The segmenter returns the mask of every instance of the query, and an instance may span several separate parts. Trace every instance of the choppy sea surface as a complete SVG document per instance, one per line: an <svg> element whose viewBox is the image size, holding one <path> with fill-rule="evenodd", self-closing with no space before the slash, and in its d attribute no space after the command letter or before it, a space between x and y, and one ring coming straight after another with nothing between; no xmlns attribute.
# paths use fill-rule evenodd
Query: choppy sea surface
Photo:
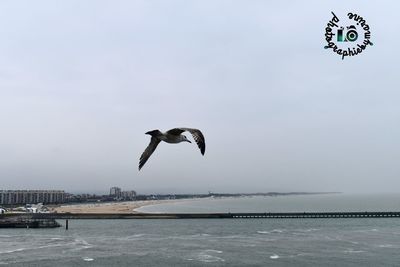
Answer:
<svg viewBox="0 0 400 267"><path fill-rule="evenodd" d="M69 231L63 228L49 229L0 229L0 265L17 266L400 266L400 218L375 218L353 219L345 219L229 219L141 220L69 220ZM265 197L222 199L206 199L143 207L140 211L155 212L230 212L301 211L359 211L400 210L400 195L351 195L340 194L332 195Z"/></svg>

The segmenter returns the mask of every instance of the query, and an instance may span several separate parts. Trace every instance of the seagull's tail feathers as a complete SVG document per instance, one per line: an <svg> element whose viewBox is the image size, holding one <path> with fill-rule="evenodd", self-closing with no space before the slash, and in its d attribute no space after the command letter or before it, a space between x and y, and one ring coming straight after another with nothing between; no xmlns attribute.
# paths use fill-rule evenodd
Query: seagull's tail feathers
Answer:
<svg viewBox="0 0 400 267"><path fill-rule="evenodd" d="M163 134L157 129L158 130L155 130L149 131L144 134L147 134L153 136L158 136Z"/></svg>

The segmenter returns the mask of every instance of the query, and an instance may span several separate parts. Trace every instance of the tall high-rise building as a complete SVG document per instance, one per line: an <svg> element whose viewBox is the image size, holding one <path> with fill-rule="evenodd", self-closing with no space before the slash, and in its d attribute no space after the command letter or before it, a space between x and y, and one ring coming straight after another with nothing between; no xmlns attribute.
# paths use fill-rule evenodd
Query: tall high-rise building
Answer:
<svg viewBox="0 0 400 267"><path fill-rule="evenodd" d="M117 187L111 187L110 190L110 196L116 197L120 198L118 197L121 197L121 188Z"/></svg>

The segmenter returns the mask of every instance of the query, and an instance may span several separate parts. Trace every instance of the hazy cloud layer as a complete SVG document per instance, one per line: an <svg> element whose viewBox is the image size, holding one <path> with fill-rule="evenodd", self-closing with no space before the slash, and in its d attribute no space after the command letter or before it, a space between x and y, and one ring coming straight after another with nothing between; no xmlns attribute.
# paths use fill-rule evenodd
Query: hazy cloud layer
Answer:
<svg viewBox="0 0 400 267"><path fill-rule="evenodd" d="M144 193L156 192L321 191L371 192L400 191L400 105L398 12L400 8L398 1L338 1L329 4L322 1L37 1L1 1L0 7L0 189L55 188L70 191L104 192L114 185ZM351 10L365 17L371 27L373 45L360 55L345 60L325 49L324 28L331 16L331 11L343 16ZM162 143L140 173L137 169L138 158L150 140L143 132L154 129L166 130L178 126L201 128L206 137L207 149L203 158L194 144L169 145Z"/></svg>

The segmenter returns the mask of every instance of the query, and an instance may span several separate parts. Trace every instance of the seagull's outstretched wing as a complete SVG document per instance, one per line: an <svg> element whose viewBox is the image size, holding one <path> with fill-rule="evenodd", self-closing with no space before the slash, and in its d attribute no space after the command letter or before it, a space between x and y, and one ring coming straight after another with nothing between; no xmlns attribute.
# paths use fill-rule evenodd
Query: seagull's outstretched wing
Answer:
<svg viewBox="0 0 400 267"><path fill-rule="evenodd" d="M179 135L186 131L186 128L174 128L169 130L165 133L172 135Z"/></svg>
<svg viewBox="0 0 400 267"><path fill-rule="evenodd" d="M159 138L151 137L151 140L149 144L145 150L142 154L140 158L139 165L139 170L142 168L152 154L153 153L160 142Z"/></svg>
<svg viewBox="0 0 400 267"><path fill-rule="evenodd" d="M205 140L204 136L200 130L191 128L175 128L170 130L166 133L174 135L179 135L184 132L186 131L190 132L197 144L200 150L202 155L204 155L205 151Z"/></svg>

